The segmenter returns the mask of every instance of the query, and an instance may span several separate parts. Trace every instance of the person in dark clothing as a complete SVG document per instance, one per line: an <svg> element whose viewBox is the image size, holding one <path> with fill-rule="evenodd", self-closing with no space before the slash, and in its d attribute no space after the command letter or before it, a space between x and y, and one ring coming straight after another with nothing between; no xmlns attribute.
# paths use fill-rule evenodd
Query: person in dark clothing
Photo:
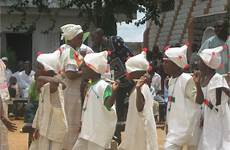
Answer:
<svg viewBox="0 0 230 150"><path fill-rule="evenodd" d="M128 57L133 56L133 51L127 47L127 46L122 38L118 36L113 36L105 37L103 29L99 28L93 32L92 36L92 40L93 44L92 45L92 49L96 52L100 52L106 50L111 52L111 53L108 59L111 67L111 70L114 70L114 78L120 80L120 87L118 88L116 100L116 109L118 120L114 137L114 138L120 145L121 139L121 132L124 131L125 124L128 106L128 98L130 93L133 86L133 84L129 81L125 79L125 65L124 65Z"/></svg>

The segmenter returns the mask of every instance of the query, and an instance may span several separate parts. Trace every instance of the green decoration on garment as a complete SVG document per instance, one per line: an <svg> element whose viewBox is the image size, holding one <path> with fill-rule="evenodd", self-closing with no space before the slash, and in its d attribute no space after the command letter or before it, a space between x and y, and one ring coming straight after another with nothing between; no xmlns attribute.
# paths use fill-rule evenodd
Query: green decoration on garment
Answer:
<svg viewBox="0 0 230 150"><path fill-rule="evenodd" d="M107 102L108 98L112 96L112 90L111 86L107 86L104 92L103 98L104 102L104 105L107 109L108 110L110 111L111 107L107 105L109 104L105 103Z"/></svg>

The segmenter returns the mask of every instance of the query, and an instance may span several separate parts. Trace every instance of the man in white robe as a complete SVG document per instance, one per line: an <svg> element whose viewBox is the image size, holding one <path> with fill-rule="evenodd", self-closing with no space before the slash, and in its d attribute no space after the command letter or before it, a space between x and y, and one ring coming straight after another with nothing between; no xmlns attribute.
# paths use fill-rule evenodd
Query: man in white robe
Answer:
<svg viewBox="0 0 230 150"><path fill-rule="evenodd" d="M31 63L29 61L25 61L24 64L24 70L22 71L18 74L19 80L18 80L21 93L21 96L24 98L28 98L28 92L29 88L32 83L34 79L34 75L35 73L32 69Z"/></svg>
<svg viewBox="0 0 230 150"><path fill-rule="evenodd" d="M66 44L60 45L62 46L58 49L61 53L59 60L60 59L61 72L63 76L63 80L66 84L66 88L64 92L65 110L68 126L68 131L65 137L64 142L64 149L67 150L72 150L73 146L77 140L80 129L81 123L80 125L81 115L81 103L80 90L81 78L80 78L82 73L79 69L79 66L82 64L83 58L80 53L80 48L82 44L83 32L83 31L80 25L70 24L68 24L61 27L62 32L63 32L62 36L65 38Z"/></svg>
<svg viewBox="0 0 230 150"><path fill-rule="evenodd" d="M2 60L0 58L0 150L9 150L8 141L8 131L6 130L12 131L12 132L16 130L16 128L15 124L14 124L8 120L7 105L5 102L5 99L9 98L9 95L6 84L5 70L5 66Z"/></svg>

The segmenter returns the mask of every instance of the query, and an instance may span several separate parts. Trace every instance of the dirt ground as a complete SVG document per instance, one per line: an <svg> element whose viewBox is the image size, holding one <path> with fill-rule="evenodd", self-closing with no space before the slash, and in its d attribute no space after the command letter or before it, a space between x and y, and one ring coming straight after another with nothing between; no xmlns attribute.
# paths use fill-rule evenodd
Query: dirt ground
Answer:
<svg viewBox="0 0 230 150"><path fill-rule="evenodd" d="M13 132L9 132L8 136L9 140L9 145L10 149L8 150L27 150L28 148L27 142L28 136L28 134L22 133L20 133L20 130L23 126L23 121L21 120L17 120L12 122L16 123L18 128L17 131L12 133Z"/></svg>
<svg viewBox="0 0 230 150"><path fill-rule="evenodd" d="M10 149L8 150L28 150L28 144L27 146L28 138L28 134L22 133L20 133L20 129L21 129L23 125L23 121L21 120L17 120L12 122L15 122L17 124L18 128L18 130L17 131L13 133L9 133L9 143ZM163 130L159 129L158 130L158 136L159 150L163 150L163 146L165 135Z"/></svg>

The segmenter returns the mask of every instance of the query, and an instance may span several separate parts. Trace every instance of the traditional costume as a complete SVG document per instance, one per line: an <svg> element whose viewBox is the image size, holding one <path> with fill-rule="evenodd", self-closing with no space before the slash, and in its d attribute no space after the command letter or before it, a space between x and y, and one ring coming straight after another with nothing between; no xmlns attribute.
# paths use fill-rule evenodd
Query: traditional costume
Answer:
<svg viewBox="0 0 230 150"><path fill-rule="evenodd" d="M199 105L195 103L196 91L195 84L193 80L191 75L186 73L182 73L179 77L170 79L168 85L169 85L168 94L167 122L168 127L168 131L165 144L165 150L181 150L184 145L188 145L188 150L195 150L198 143L199 137L199 125L200 113ZM187 65L187 58L186 56L188 47L185 45L181 47L170 48L165 51L165 54L168 58L171 61L181 68L184 69Z"/></svg>
<svg viewBox="0 0 230 150"><path fill-rule="evenodd" d="M220 94L221 96L221 100L219 104L217 104L217 89L220 88L225 88L229 89L229 87L224 77L220 74L216 73L205 87L201 87L205 98L203 108L203 114L204 118L203 125L203 130L201 138L199 145L198 150L229 150L230 148L230 110L228 106L229 97L222 91ZM223 47L222 46L211 49L205 49L199 53L198 54L203 61L209 68L216 69L221 65L221 52L223 51Z"/></svg>
<svg viewBox="0 0 230 150"><path fill-rule="evenodd" d="M136 89L134 89L129 98L129 105L126 124L124 136L124 138L119 148L119 150L158 150L157 135L156 126L154 117L153 112L153 99L149 88L147 84L144 84L141 88L141 92L144 97L145 100L145 104L142 112L138 112L136 105L136 99L137 93ZM147 71L149 66L149 64L147 60L146 61L146 56L145 52L142 52L142 53L128 59L125 64L126 65L127 73L129 73L137 71Z"/></svg>
<svg viewBox="0 0 230 150"><path fill-rule="evenodd" d="M9 80L12 75L12 71L8 68L6 67L5 71L5 75L8 83L9 83ZM7 57L3 57L1 58L3 62L7 62L8 64L8 58Z"/></svg>
<svg viewBox="0 0 230 150"><path fill-rule="evenodd" d="M4 116L6 116L9 114L7 113L8 107L6 102L5 102L8 98L9 100L9 95L7 86L7 82L5 74L5 68L6 70L4 62L0 59L0 98L1 96L0 100L1 105L3 105L3 111L0 105L0 111L1 111L0 113L3 113ZM3 150L7 150L9 149L8 142L8 133L7 129L1 120L0 121L0 149Z"/></svg>
<svg viewBox="0 0 230 150"><path fill-rule="evenodd" d="M199 53L201 52L205 49L210 49L215 48L219 46L221 46L225 44L228 44L228 40L226 41L224 41L217 36L215 35L211 37L206 40L201 46L201 47L199 51ZM229 60L230 48L227 49L221 53L222 65L223 66L219 66L216 70L218 73L223 74L229 72L229 67L230 65ZM230 39L230 37L227 38Z"/></svg>
<svg viewBox="0 0 230 150"><path fill-rule="evenodd" d="M74 146L73 150L104 150L110 148L110 143L111 145L113 135L114 135L117 119L116 113L114 107L110 108L106 105L105 101L112 95L112 91L111 87L108 83L101 79L95 83L92 83L89 88L85 97L82 114L82 125L78 140ZM96 72L100 74L105 74L108 70L108 63L107 59L108 51L103 51L105 52L87 54L84 59L86 65Z"/></svg>
<svg viewBox="0 0 230 150"><path fill-rule="evenodd" d="M61 150L63 149L63 145L64 137L67 132L67 123L64 108L64 101L63 92L61 84L59 86L56 92L52 93L50 91L50 83L46 83L41 89L39 97L39 106L36 113L33 123L33 128L37 129L40 135L40 136L37 140L33 141L30 147L30 150ZM56 72L57 74L58 70L58 63L59 53L52 53L50 54L42 54L38 56L37 61L43 65L46 71L47 70L52 70Z"/></svg>
<svg viewBox="0 0 230 150"><path fill-rule="evenodd" d="M81 78L78 78L74 80L70 80L65 75L64 79L65 85L66 83L66 88L64 92L65 106L65 111L67 119L68 125L68 131L65 137L64 142L64 149L68 150L72 150L73 146L77 140L80 129L81 111L81 105L80 90ZM61 53L60 59L60 63L62 72L71 71L77 72L79 67L82 62L83 58L80 54L79 49L75 49L71 47L71 46L67 44L63 44L59 49ZM62 34L67 41L71 40L79 34L83 32L83 31L80 25L68 24L61 27L63 34Z"/></svg>

